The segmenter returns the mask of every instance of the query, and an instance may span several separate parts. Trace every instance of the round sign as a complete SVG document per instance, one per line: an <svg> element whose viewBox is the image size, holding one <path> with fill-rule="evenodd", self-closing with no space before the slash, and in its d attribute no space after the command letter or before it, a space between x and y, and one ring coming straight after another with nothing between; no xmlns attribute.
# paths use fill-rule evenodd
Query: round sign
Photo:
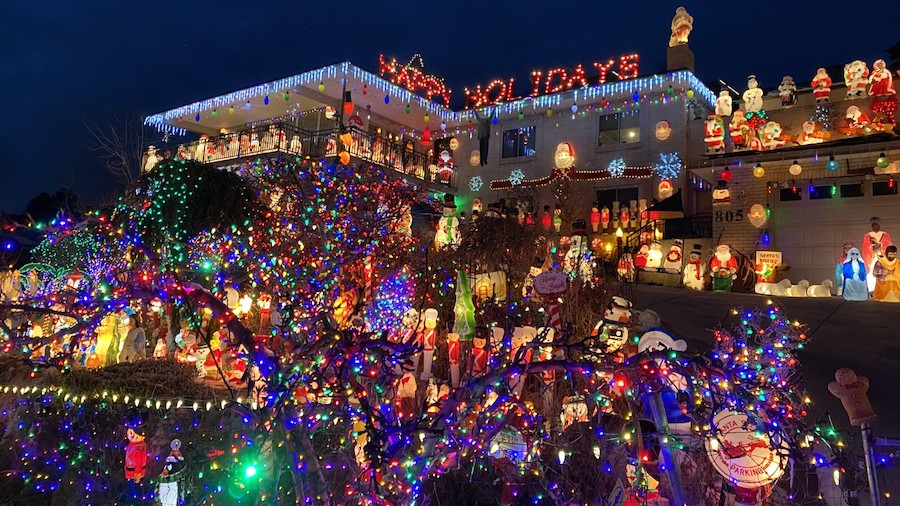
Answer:
<svg viewBox="0 0 900 506"><path fill-rule="evenodd" d="M750 207L748 215L750 223L756 228L760 228L766 224L767 220L767 216L765 208L762 204L755 204Z"/></svg>
<svg viewBox="0 0 900 506"><path fill-rule="evenodd" d="M449 146L451 150L455 150L459 147L459 143L458 139L454 137L455 138L451 138L449 142Z"/></svg>
<svg viewBox="0 0 900 506"><path fill-rule="evenodd" d="M564 273L557 271L548 271L540 274L534 278L533 287L536 292L542 296L557 296L565 292L567 288L567 277Z"/></svg>
<svg viewBox="0 0 900 506"><path fill-rule="evenodd" d="M671 127L668 121L662 120L657 123L655 129L655 135L658 140L663 141L667 140L671 134Z"/></svg>
<svg viewBox="0 0 900 506"><path fill-rule="evenodd" d="M723 409L713 417L713 430L707 437L705 444L707 454L714 468L723 476L736 485L748 488L758 488L774 482L783 474L787 459L785 449L773 448L769 438L765 433L758 432L755 425L746 414Z"/></svg>

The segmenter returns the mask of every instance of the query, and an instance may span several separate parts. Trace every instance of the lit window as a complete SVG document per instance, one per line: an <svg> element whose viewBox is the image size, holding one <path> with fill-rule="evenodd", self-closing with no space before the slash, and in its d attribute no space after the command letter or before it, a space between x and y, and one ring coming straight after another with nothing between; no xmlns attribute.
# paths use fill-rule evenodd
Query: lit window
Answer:
<svg viewBox="0 0 900 506"><path fill-rule="evenodd" d="M501 154L502 158L510 158L528 156L534 156L536 143L536 127L531 126L508 130L503 131L502 153Z"/></svg>
<svg viewBox="0 0 900 506"><path fill-rule="evenodd" d="M600 117L599 140L599 145L602 146L636 142L640 141L640 121L639 111L629 111L603 115Z"/></svg>

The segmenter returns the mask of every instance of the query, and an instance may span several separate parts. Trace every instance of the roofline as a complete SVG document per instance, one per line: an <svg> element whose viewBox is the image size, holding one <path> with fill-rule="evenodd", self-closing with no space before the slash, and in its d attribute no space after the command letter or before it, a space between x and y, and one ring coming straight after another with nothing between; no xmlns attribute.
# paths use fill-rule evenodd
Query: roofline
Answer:
<svg viewBox="0 0 900 506"><path fill-rule="evenodd" d="M459 122L474 119L474 109L455 111L420 96L381 77L345 61L292 76L200 101L148 116L144 120L145 125L153 126L158 130L181 135L185 134L187 130L169 123L186 116L193 116L204 111L243 103L251 98L275 94L307 84L335 78L341 75L355 78L388 91L391 96L407 102L416 104L445 122ZM689 70L675 71L622 81L589 86L536 97L528 97L510 102L503 102L482 107L483 111L497 106L501 112L511 113L527 108L545 108L559 105L566 100L589 100L626 93L632 94L654 86L672 83L685 84L711 106L715 103L715 94L709 89Z"/></svg>

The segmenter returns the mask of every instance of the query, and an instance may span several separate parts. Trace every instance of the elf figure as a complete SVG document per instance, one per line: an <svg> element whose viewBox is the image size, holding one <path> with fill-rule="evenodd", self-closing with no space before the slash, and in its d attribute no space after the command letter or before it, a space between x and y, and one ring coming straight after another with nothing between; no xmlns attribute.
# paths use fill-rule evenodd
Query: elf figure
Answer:
<svg viewBox="0 0 900 506"><path fill-rule="evenodd" d="M694 290L703 290L703 284L705 272L705 266L702 259L701 245L695 243L690 253L688 265L684 269L683 283L685 287Z"/></svg>
<svg viewBox="0 0 900 506"><path fill-rule="evenodd" d="M184 491L181 485L183 472L185 468L184 459L180 451L181 443L180 439L174 439L170 445L171 450L169 456L166 458L164 467L159 479L158 494L161 506L179 506L184 499Z"/></svg>
<svg viewBox="0 0 900 506"><path fill-rule="evenodd" d="M140 483L146 472L146 467L148 456L147 448L144 436L137 433L135 429L129 427L126 432L126 436L129 441L125 450L125 477L127 481L128 495L133 498L136 499L142 496Z"/></svg>
<svg viewBox="0 0 900 506"><path fill-rule="evenodd" d="M552 219L554 229L558 234L561 229L562 220L561 211L561 206L558 204L556 204L554 210L553 218Z"/></svg>
<svg viewBox="0 0 900 506"><path fill-rule="evenodd" d="M522 293L523 297L530 297L533 291L534 278L543 272L544 259L536 257L533 262L525 279L523 285Z"/></svg>
<svg viewBox="0 0 900 506"><path fill-rule="evenodd" d="M423 347L424 355L423 370L421 375L421 379L426 381L432 377L431 371L437 334L437 329L438 311L432 307L424 311L424 324L425 328L421 338L421 346Z"/></svg>
<svg viewBox="0 0 900 506"><path fill-rule="evenodd" d="M448 357L451 379L451 384L453 388L459 388L459 378L461 359L461 344L459 341L459 335L452 332L448 334Z"/></svg>
<svg viewBox="0 0 900 506"><path fill-rule="evenodd" d="M488 361L489 357L489 352L486 348L490 331L487 327L478 326L475 330L475 335L473 343L473 348L469 357L467 368L468 377L477 377L487 372Z"/></svg>
<svg viewBox="0 0 900 506"><path fill-rule="evenodd" d="M543 403L543 409L545 414L550 413L553 405L554 394L552 388L556 378L556 371L550 370L540 372L542 383L541 391ZM539 348L539 360L542 361L554 360L554 351L552 345L555 333L553 327L542 327L537 330L537 338L541 340L539 342L545 345Z"/></svg>
<svg viewBox="0 0 900 506"><path fill-rule="evenodd" d="M600 221L601 223L601 216L599 211L596 206L592 208L590 215L590 222L593 232L596 233L598 232Z"/></svg>
<svg viewBox="0 0 900 506"><path fill-rule="evenodd" d="M792 77L790 76L785 76L778 88L780 98L782 107L790 106L796 104L796 95L797 87Z"/></svg>

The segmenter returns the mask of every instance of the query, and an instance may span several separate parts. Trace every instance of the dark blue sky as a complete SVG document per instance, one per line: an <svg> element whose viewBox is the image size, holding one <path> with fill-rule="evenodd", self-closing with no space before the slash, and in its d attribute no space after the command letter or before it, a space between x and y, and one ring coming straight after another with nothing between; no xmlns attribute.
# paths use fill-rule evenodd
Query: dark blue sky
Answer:
<svg viewBox="0 0 900 506"><path fill-rule="evenodd" d="M88 148L84 120L105 123L114 118L154 113L208 97L345 60L376 72L379 51L404 61L416 51L423 54L428 72L445 77L459 100L464 86L512 75L524 80L531 70L585 63L634 51L641 53L641 74L664 70L670 20L677 6L684 5L695 19L690 44L696 55L697 75L706 82L721 78L742 91L748 74L755 72L764 88L776 87L785 73L806 84L819 66L886 57L885 49L900 39L895 27L900 14L900 2L878 2L877 13L844 1L825 9L822 2L712 2L708 1L576 2L460 0L452 2L401 1L333 2L324 1L260 2L157 0L152 2L77 0L8 0L0 37L0 81L6 115L0 138L0 210L19 212L33 195L68 185L89 201L116 191L115 183Z"/></svg>

